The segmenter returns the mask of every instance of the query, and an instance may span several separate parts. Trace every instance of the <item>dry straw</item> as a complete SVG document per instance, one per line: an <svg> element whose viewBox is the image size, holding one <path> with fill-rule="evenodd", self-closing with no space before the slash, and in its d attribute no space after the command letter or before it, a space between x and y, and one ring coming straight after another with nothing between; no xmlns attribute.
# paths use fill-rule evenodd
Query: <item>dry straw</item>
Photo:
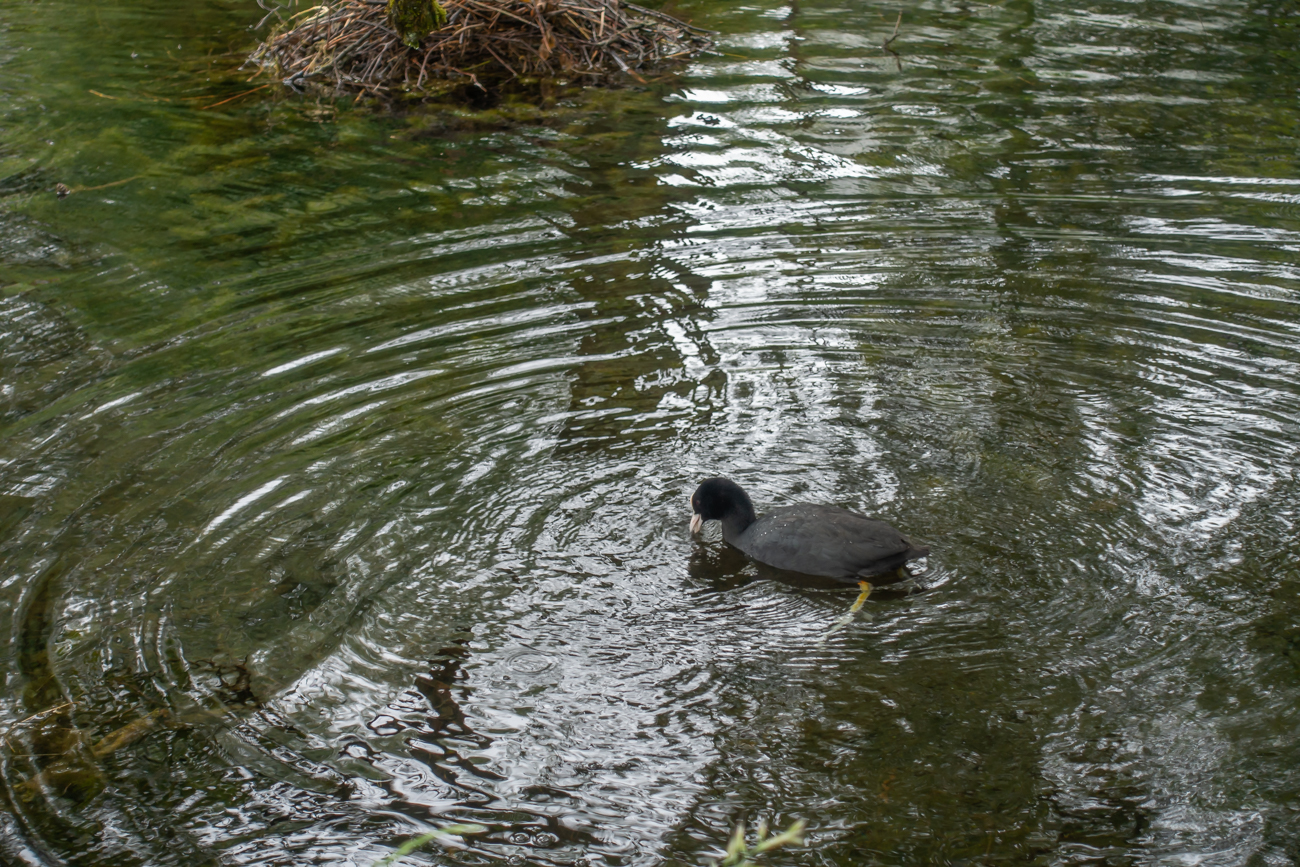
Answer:
<svg viewBox="0 0 1300 867"><path fill-rule="evenodd" d="M341 91L363 91L385 96L436 89L443 82L483 84L523 77L551 77L602 79L621 72L636 76L636 71L690 56L711 46L708 32L668 15L618 0L446 0L441 4L447 14L445 23L425 36L416 50L406 47L388 19L384 0L343 0L301 12L258 47L251 60L273 70L289 87L323 86Z"/></svg>

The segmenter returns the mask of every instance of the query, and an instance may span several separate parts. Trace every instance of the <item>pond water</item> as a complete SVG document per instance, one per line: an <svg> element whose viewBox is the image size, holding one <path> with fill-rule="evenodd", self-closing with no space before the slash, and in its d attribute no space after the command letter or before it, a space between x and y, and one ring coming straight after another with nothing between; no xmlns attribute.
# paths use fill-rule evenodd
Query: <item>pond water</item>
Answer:
<svg viewBox="0 0 1300 867"><path fill-rule="evenodd" d="M456 821L485 825L460 848L426 847L402 863L706 864L738 822L808 820L808 846L774 853L771 864L1284 865L1300 860L1300 17L1293 3L1252 0L930 2L907 6L684 0L670 10L719 31L718 53L638 85L537 94L489 109L384 111L276 92L231 71L255 41L256 3L39 0L0 8L0 315L0 860L47 865L371 865L414 836ZM856 620L822 642L854 592L758 572L710 531L691 539L687 498L702 477L731 475L764 507L809 499L882 516L934 550L908 586L875 594Z"/></svg>

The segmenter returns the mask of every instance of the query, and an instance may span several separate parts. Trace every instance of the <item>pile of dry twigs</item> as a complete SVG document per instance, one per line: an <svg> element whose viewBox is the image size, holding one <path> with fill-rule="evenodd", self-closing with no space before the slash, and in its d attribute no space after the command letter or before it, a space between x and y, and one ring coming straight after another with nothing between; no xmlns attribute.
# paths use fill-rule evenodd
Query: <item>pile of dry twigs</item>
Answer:
<svg viewBox="0 0 1300 867"><path fill-rule="evenodd" d="M709 33L665 14L618 0L445 0L446 22L423 38L417 50L406 47L388 20L384 0L339 0L302 13L272 34L253 54L251 60L273 70L289 86L319 85L344 91L366 91L386 96L401 91L420 93L441 82L466 82L479 85L528 76L600 79L619 72L628 73L666 61L690 56L710 46Z"/></svg>

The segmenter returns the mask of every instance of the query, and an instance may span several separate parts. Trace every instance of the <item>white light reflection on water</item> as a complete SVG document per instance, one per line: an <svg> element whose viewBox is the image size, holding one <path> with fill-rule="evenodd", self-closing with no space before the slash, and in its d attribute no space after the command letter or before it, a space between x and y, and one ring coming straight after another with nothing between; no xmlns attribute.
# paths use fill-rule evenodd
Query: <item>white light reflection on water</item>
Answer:
<svg viewBox="0 0 1300 867"><path fill-rule="evenodd" d="M697 59L676 79L540 95L543 104L401 116L266 95L201 112L175 50L248 26L244 10L39 3L5 59L0 184L0 523L6 798L0 845L10 860L84 865L373 863L408 837L457 819L491 828L457 858L562 865L701 863L739 820L808 818L815 843L777 863L1275 864L1297 860L1296 754L1300 370L1292 120L1296 87L1268 8L1169 2L1148 16L1118 3L881 9L696 4L696 21L723 29L723 56ZM883 515L935 549L915 584L877 592L861 618L818 646L853 594L768 573L685 527L689 491L713 473L734 474L762 507L812 499ZM149 181L54 198L54 181L90 187L144 172ZM39 772L90 747L68 778ZM101 47L129 42L143 59L127 64ZM93 79L111 100L65 86ZM35 779L69 786L27 798Z"/></svg>

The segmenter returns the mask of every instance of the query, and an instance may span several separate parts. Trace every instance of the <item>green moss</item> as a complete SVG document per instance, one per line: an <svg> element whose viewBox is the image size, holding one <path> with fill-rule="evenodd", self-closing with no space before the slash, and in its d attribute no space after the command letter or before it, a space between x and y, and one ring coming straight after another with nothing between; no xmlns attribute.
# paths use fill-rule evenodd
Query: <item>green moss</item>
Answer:
<svg viewBox="0 0 1300 867"><path fill-rule="evenodd" d="M387 8L388 19L403 41L409 48L418 49L425 35L445 24L447 20L446 10L435 0L389 0Z"/></svg>

